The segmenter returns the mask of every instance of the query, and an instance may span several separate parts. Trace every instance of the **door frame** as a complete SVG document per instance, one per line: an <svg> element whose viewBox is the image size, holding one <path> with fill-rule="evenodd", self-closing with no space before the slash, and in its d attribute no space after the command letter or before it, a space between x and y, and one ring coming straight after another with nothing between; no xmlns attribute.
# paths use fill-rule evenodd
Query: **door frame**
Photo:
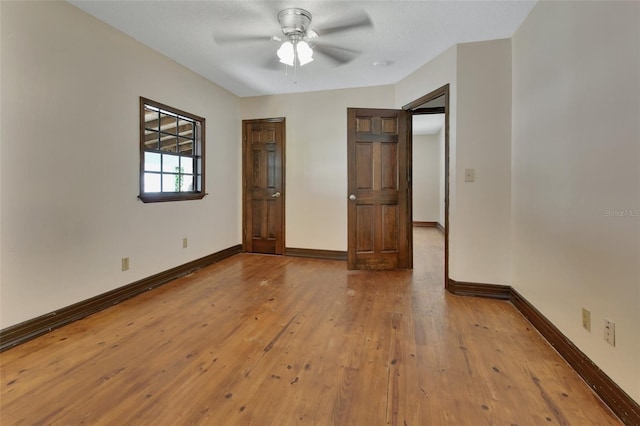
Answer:
<svg viewBox="0 0 640 426"><path fill-rule="evenodd" d="M402 109L410 111L412 115L430 114L436 112L431 109L427 110L419 107L424 104L439 97L444 96L445 106L444 108L445 120L444 128L445 132L445 140L444 144L445 156L445 168L444 177L445 181L444 220L444 283L445 289L449 290L449 208L450 154L449 127L450 105L449 101L450 93L450 84L447 83L439 88L434 90L419 98L403 106ZM411 134L408 140L408 151L412 157L413 142ZM412 202L412 189L409 196ZM413 245L412 239L410 244Z"/></svg>
<svg viewBox="0 0 640 426"><path fill-rule="evenodd" d="M286 117L276 117L274 118L252 119L242 120L242 248L243 252L247 252L246 239L248 231L247 226L247 210L246 199L248 190L247 173L247 136L245 132L245 123L282 123L282 139L281 156L280 160L282 173L282 181L281 198L282 206L280 218L281 223L282 235L281 241L276 243L276 254L285 255L286 227L286 139Z"/></svg>

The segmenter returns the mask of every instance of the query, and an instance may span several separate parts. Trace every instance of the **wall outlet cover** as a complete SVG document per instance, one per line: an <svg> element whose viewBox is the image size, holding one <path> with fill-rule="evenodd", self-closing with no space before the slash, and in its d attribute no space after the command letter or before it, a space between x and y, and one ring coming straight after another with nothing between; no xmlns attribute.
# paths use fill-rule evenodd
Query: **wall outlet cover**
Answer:
<svg viewBox="0 0 640 426"><path fill-rule="evenodd" d="M608 319L605 319L604 341L605 340L611 345L615 347L615 324L612 320Z"/></svg>

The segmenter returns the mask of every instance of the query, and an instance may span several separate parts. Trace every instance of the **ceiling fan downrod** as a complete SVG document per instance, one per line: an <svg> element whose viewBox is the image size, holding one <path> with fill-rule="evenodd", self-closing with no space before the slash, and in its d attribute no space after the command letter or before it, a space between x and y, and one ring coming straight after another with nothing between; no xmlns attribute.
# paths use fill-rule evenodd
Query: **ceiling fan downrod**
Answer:
<svg viewBox="0 0 640 426"><path fill-rule="evenodd" d="M290 8L279 11L278 18L283 34L288 38L292 36L297 36L301 38L305 37L312 19L311 13L306 10L299 8Z"/></svg>

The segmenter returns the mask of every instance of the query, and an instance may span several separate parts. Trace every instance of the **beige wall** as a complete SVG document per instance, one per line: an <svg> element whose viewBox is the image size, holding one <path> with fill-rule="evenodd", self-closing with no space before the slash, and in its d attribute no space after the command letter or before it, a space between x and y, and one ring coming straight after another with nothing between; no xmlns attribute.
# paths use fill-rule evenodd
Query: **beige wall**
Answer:
<svg viewBox="0 0 640 426"><path fill-rule="evenodd" d="M510 164L511 50L510 39L455 45L396 85L396 106L400 107L446 84L450 84L449 125L449 143L450 147L449 178L450 185L449 204L449 274L454 280L507 285L511 284L510 245ZM476 182L464 183L464 168L475 168Z"/></svg>
<svg viewBox="0 0 640 426"><path fill-rule="evenodd" d="M394 96L393 86L376 87L245 98L240 99L242 119L250 119L286 116L286 247L346 251L347 245L347 107L393 108Z"/></svg>
<svg viewBox="0 0 640 426"><path fill-rule="evenodd" d="M0 328L6 327L88 298L239 243L240 239L240 123L236 97L163 56L64 2L0 2L1 18L2 87L1 160L1 275ZM207 197L200 201L147 204L138 201L139 129L138 96L144 96L207 118ZM120 259L129 256L131 270L121 273ZM189 249L182 249L182 237L189 237Z"/></svg>
<svg viewBox="0 0 640 426"><path fill-rule="evenodd" d="M510 189L511 99L511 41L507 39L458 45L457 80L457 126L455 163L456 211L455 221L452 227L457 227L455 237L456 253L450 260L452 278L462 281L511 285L510 232ZM464 182L464 173L467 168L475 168L475 182Z"/></svg>
<svg viewBox="0 0 640 426"><path fill-rule="evenodd" d="M640 54L640 2L539 2L513 38L513 186L513 285L636 401L640 402ZM605 317L616 322L616 346L612 347L603 340ZM590 333L581 328L581 307L591 309L592 329Z"/></svg>
<svg viewBox="0 0 640 426"><path fill-rule="evenodd" d="M413 135L412 148L413 148L412 157L413 162L412 171L413 177L412 181L413 191L412 197L413 205L413 221L429 221L438 222L440 219L440 207L442 199L440 192L440 185L441 175L445 171L441 170L440 153L440 133L435 134Z"/></svg>
<svg viewBox="0 0 640 426"><path fill-rule="evenodd" d="M4 225L3 219L2 196L1 196L3 181L2 177L3 177L2 169L0 169L0 311L2 307L2 262L3 254L2 233L2 229ZM2 145L3 125L2 104L1 100L3 96L3 81L2 76L4 67L3 64L4 59L1 54L2 50L1 41L3 40L0 38L0 166L3 164L2 159L3 146ZM2 7L0 7L0 37L3 37L1 33L2 21ZM0 312L0 329L4 328Z"/></svg>

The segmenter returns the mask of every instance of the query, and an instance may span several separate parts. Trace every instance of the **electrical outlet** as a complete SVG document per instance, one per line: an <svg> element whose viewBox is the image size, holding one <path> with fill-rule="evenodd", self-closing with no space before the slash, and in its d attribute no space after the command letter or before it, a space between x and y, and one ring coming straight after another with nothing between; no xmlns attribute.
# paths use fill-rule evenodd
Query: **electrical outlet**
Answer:
<svg viewBox="0 0 640 426"><path fill-rule="evenodd" d="M125 257L121 259L121 267L122 271L126 271L129 270L129 258L127 257Z"/></svg>
<svg viewBox="0 0 640 426"><path fill-rule="evenodd" d="M590 332L591 332L591 320L590 311L587 309L583 307L582 310L582 324L583 328Z"/></svg>
<svg viewBox="0 0 640 426"><path fill-rule="evenodd" d="M612 320L606 319L605 320L605 329L604 340L608 342L610 345L615 346L615 324Z"/></svg>
<svg viewBox="0 0 640 426"><path fill-rule="evenodd" d="M188 238L184 237L186 238L183 238L183 242L182 244L183 248L187 248L188 246Z"/></svg>

